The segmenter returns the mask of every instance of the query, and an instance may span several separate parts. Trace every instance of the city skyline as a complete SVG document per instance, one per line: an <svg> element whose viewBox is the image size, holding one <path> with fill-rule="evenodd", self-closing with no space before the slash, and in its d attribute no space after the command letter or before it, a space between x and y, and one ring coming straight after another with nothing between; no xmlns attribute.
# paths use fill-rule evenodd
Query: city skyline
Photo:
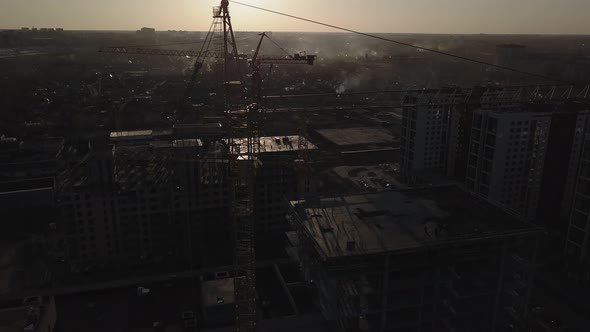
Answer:
<svg viewBox="0 0 590 332"><path fill-rule="evenodd" d="M356 0L328 0L311 5L307 2L276 2L268 0L246 0L245 3L362 31L389 33L522 34L590 34L590 26L584 18L590 7L590 2L579 0L564 0L556 7L555 2L547 0L526 0L517 2L502 0L493 2L482 0L457 0L451 4L430 0L420 0L409 3L400 1L373 0L364 3ZM112 0L97 2L65 0L52 0L27 1L1 0L3 9L0 15L0 29L16 29L22 27L61 27L68 30L135 30L143 26L153 27L159 30L178 30L201 31L208 29L212 12L206 8L218 5L219 0L202 0L198 1L180 0L165 6L155 0L117 2ZM230 7L234 21L234 28L239 31L282 31L327 32L336 30L256 10L234 3Z"/></svg>

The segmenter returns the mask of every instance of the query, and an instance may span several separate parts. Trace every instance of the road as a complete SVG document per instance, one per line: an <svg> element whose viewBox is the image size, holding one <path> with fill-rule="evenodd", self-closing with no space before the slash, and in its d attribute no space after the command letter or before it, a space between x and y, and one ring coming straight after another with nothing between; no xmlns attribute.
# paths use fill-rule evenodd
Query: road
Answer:
<svg viewBox="0 0 590 332"><path fill-rule="evenodd" d="M235 268L231 265L220 266L205 268L197 270L174 273L170 273L138 277L84 284L74 285L44 289L32 289L24 290L16 294L4 295L0 297L0 302L20 300L27 297L40 295L45 296L74 294L107 289L126 287L135 285L152 283L170 280L187 278L210 274L220 271L231 271ZM284 265L293 263L292 259L285 258L277 259L262 261L256 264L257 268L271 267L274 265Z"/></svg>
<svg viewBox="0 0 590 332"><path fill-rule="evenodd" d="M333 106L321 106L299 107L291 107L275 108L269 107L264 111L267 113L282 113L305 112L324 112L345 111L356 110L360 109L367 110L372 110L381 111L385 108L399 108L404 106L401 104L382 104L380 105L367 105ZM401 119L401 116L398 117Z"/></svg>

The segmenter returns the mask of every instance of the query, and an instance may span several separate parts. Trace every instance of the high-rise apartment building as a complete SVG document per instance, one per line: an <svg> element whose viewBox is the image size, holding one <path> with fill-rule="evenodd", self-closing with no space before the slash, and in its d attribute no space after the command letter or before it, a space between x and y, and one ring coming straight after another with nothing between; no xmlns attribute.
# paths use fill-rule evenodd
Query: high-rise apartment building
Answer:
<svg viewBox="0 0 590 332"><path fill-rule="evenodd" d="M182 268L189 267L185 263L190 262L196 266L230 264L232 256L230 202L229 160L227 143L223 139L204 143L199 139L161 137L148 130L112 133L109 143L92 144L89 153L83 161L63 173L59 179L58 198L66 233L67 257L73 264L89 266L113 263L128 264L135 261L148 263L166 262ZM297 198L299 180L295 163L301 147L314 151L316 146L306 141L300 145L299 136L260 137L259 166L257 170L254 204L257 231L259 235L275 238L289 227L285 219L286 201ZM236 139L236 143L246 152L245 140Z"/></svg>
<svg viewBox="0 0 590 332"><path fill-rule="evenodd" d="M65 228L68 259L72 264L87 265L116 263L127 264L134 261L182 263L193 262L197 265L206 265L210 263L231 262L231 250L228 218L226 214L228 201L227 176L227 149L215 146L205 147L200 140L155 140L148 131L111 134L111 144L95 144L82 162L62 174L59 183L59 203ZM208 246L219 247L209 251Z"/></svg>
<svg viewBox="0 0 590 332"><path fill-rule="evenodd" d="M407 182L415 182L423 171L435 171L446 173L449 168L449 153L451 147L453 123L458 111L455 95L438 92L436 93L428 93L407 96L404 101L401 144L401 160L400 167L403 178Z"/></svg>
<svg viewBox="0 0 590 332"><path fill-rule="evenodd" d="M551 113L532 113L518 108L513 110L484 109L475 111L472 129L470 150L467 168L466 185L468 189L491 202L500 206L518 215L531 219L535 218L536 211L543 171L551 121Z"/></svg>
<svg viewBox="0 0 590 332"><path fill-rule="evenodd" d="M550 231L563 236L567 225L566 219L569 212L577 161L579 157L581 144L578 137L583 122L589 114L584 105L571 103L514 103L502 104L482 103L481 109L474 111L465 184L468 189L513 214L545 226Z"/></svg>
<svg viewBox="0 0 590 332"><path fill-rule="evenodd" d="M466 171L465 166L469 146L470 128L473 110L479 106L480 97L484 92L483 88L464 89L426 91L405 96L404 101L400 147L400 171L404 182L411 184L422 182L431 175L435 174L463 180Z"/></svg>

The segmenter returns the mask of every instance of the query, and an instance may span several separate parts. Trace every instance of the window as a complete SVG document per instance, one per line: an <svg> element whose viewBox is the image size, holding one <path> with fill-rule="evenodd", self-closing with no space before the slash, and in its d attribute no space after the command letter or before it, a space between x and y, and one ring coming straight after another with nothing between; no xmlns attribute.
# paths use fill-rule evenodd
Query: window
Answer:
<svg viewBox="0 0 590 332"><path fill-rule="evenodd" d="M581 246L584 242L584 232L572 227L570 227L569 240Z"/></svg>
<svg viewBox="0 0 590 332"><path fill-rule="evenodd" d="M581 192L586 193L590 193L590 180L581 179L579 183L578 191Z"/></svg>
<svg viewBox="0 0 590 332"><path fill-rule="evenodd" d="M577 211L574 211L572 217L572 221L571 221L573 225L581 229L586 229L587 221L588 221L588 217L587 215Z"/></svg>
<svg viewBox="0 0 590 332"><path fill-rule="evenodd" d="M571 243L568 243L567 248L567 255L575 259L579 259L580 253L580 248L577 246Z"/></svg>

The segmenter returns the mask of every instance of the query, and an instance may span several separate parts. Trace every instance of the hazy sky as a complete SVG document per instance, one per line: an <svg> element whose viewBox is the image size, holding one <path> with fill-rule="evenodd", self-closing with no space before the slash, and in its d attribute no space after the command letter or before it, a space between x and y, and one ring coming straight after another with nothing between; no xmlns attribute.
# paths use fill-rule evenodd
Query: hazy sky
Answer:
<svg viewBox="0 0 590 332"><path fill-rule="evenodd" d="M247 3L369 32L467 33L575 33L590 34L590 0L367 0L242 0ZM66 29L135 30L143 26L154 27L159 30L207 30L211 21L211 7L218 4L220 0L0 0L0 28L18 28L22 26L49 27L62 27ZM254 10L235 4L230 6L235 30L244 31L334 31L327 28Z"/></svg>

